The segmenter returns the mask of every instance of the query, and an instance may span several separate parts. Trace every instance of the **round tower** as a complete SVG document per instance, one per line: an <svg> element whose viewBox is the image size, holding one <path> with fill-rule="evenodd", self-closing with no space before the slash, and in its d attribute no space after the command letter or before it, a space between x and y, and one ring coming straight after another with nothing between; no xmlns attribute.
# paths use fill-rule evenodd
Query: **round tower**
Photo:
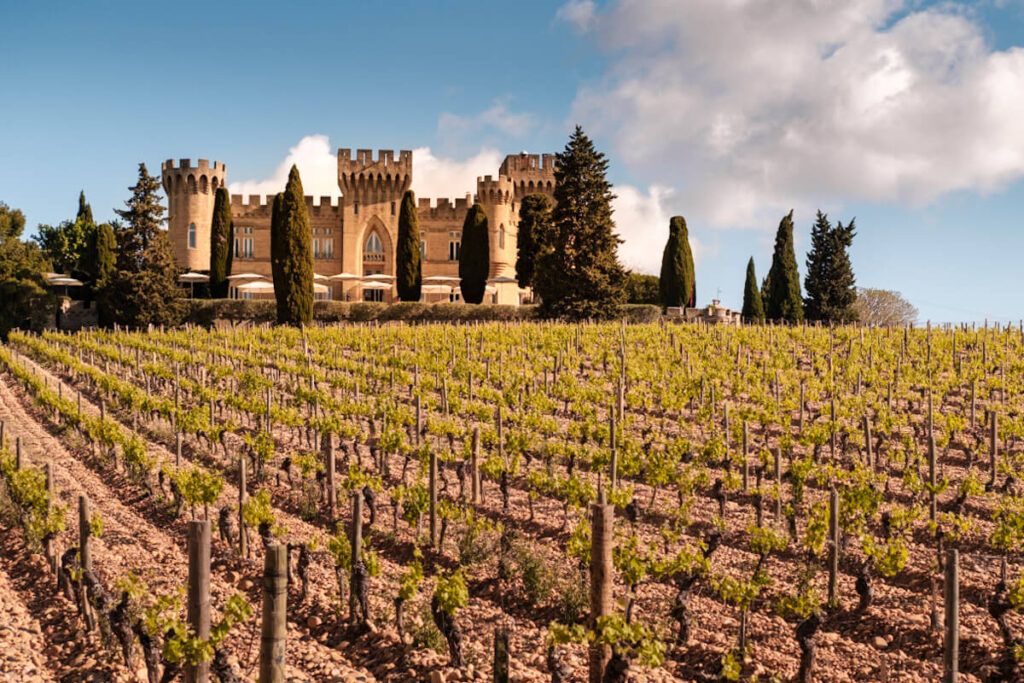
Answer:
<svg viewBox="0 0 1024 683"><path fill-rule="evenodd" d="M199 159L194 167L189 159L180 159L178 165L171 159L161 164L163 187L168 199L168 235L176 262L179 267L194 271L208 271L210 262L210 236L216 191L225 184L226 169L224 164L215 161L212 165L205 159Z"/></svg>
<svg viewBox="0 0 1024 683"><path fill-rule="evenodd" d="M515 266L517 251L517 214L513 209L515 187L511 177L503 176L496 178L485 176L477 179L477 192L476 201L482 205L486 213L488 222L490 262L489 277L515 277Z"/></svg>

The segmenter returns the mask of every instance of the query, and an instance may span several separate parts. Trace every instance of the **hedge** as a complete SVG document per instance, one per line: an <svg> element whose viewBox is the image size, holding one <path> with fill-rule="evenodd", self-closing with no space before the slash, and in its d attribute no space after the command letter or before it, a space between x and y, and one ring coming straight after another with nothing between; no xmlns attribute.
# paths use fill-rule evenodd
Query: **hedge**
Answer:
<svg viewBox="0 0 1024 683"><path fill-rule="evenodd" d="M368 302L345 302L332 300L314 302L314 321L330 323L340 322L395 321L422 322L521 321L537 320L537 306L516 306L483 304L402 302L391 304ZM274 300L204 299L188 299L187 323L210 327L218 320L235 322L272 323L276 320L276 305ZM629 323L657 322L661 315L661 308L653 305L627 305L622 307L624 316Z"/></svg>

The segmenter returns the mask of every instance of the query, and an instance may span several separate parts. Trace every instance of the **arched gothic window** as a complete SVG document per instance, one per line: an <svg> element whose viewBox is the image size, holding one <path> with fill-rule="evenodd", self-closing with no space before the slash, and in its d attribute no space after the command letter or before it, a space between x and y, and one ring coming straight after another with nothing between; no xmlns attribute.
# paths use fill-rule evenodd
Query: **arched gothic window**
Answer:
<svg viewBox="0 0 1024 683"><path fill-rule="evenodd" d="M384 250L380 237L376 232L371 232L366 241L364 248L364 253L369 254L383 254Z"/></svg>
<svg viewBox="0 0 1024 683"><path fill-rule="evenodd" d="M197 235L197 229L194 222L189 224L188 231L188 248L192 249L196 249Z"/></svg>

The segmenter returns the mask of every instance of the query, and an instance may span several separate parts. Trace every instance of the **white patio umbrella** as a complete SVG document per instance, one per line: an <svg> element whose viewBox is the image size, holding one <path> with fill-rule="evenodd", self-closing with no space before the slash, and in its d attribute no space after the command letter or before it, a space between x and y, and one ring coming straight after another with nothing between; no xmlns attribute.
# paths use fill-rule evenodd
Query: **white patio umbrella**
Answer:
<svg viewBox="0 0 1024 683"><path fill-rule="evenodd" d="M421 294L450 294L453 288L449 285L439 284L426 284L421 286Z"/></svg>
<svg viewBox="0 0 1024 683"><path fill-rule="evenodd" d="M194 284L197 282L209 282L209 276L200 273L192 272L186 272L179 276L178 281L182 283L188 283L190 286L190 296L194 299Z"/></svg>
<svg viewBox="0 0 1024 683"><path fill-rule="evenodd" d="M314 273L314 277L313 275L315 281L326 281L329 279L328 276L323 275L318 273Z"/></svg>
<svg viewBox="0 0 1024 683"><path fill-rule="evenodd" d="M371 275L363 277L364 282L367 281L371 281L388 282L394 280L394 276L380 273Z"/></svg>
<svg viewBox="0 0 1024 683"><path fill-rule="evenodd" d="M456 276L446 276L440 275L438 276L432 276L423 278L422 281L425 284L432 284L454 282L459 282L460 278Z"/></svg>
<svg viewBox="0 0 1024 683"><path fill-rule="evenodd" d="M313 289L315 293L324 293L329 292L329 286L314 282Z"/></svg>
<svg viewBox="0 0 1024 683"><path fill-rule="evenodd" d="M240 285L236 289L239 291L255 293L271 293L274 291L274 287L273 283L266 281L253 281L255 282L250 282Z"/></svg>
<svg viewBox="0 0 1024 683"><path fill-rule="evenodd" d="M54 287L64 287L64 296L68 296L67 287L79 287L84 285L81 281L71 277L63 276L65 277L55 277L49 279L49 284Z"/></svg>
<svg viewBox="0 0 1024 683"><path fill-rule="evenodd" d="M245 273L233 274L227 277L228 280L260 279L265 278L266 276L250 272Z"/></svg>
<svg viewBox="0 0 1024 683"><path fill-rule="evenodd" d="M489 283L494 284L518 283L518 280L514 278L506 276L497 276L499 277L490 278L486 281Z"/></svg>
<svg viewBox="0 0 1024 683"><path fill-rule="evenodd" d="M393 287L391 284L382 282L366 282L364 281L361 285L364 290L389 290Z"/></svg>
<svg viewBox="0 0 1024 683"><path fill-rule="evenodd" d="M330 276L326 279L336 281L341 281L358 280L362 278L357 275L350 273L345 272Z"/></svg>

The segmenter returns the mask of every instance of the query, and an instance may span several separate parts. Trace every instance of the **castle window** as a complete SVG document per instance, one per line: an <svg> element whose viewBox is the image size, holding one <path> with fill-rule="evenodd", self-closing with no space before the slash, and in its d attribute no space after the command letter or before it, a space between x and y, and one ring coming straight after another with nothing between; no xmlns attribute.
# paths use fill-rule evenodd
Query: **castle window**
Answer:
<svg viewBox="0 0 1024 683"><path fill-rule="evenodd" d="M197 194L197 187L195 178L192 174L187 177L187 189L190 194Z"/></svg>
<svg viewBox="0 0 1024 683"><path fill-rule="evenodd" d="M312 240L313 254L314 259L320 258L320 241L317 237Z"/></svg>
<svg viewBox="0 0 1024 683"><path fill-rule="evenodd" d="M499 248L504 250L505 246L505 226L502 224L499 231Z"/></svg>
<svg viewBox="0 0 1024 683"><path fill-rule="evenodd" d="M373 230L367 238L364 247L363 261L371 261L384 262L384 251L382 242L377 232Z"/></svg>
<svg viewBox="0 0 1024 683"><path fill-rule="evenodd" d="M461 253L461 244L462 232L449 232L449 261L458 261Z"/></svg>
<svg viewBox="0 0 1024 683"><path fill-rule="evenodd" d="M359 205L358 201L354 201L356 202L353 202L353 210L355 215L359 215Z"/></svg>
<svg viewBox="0 0 1024 683"><path fill-rule="evenodd" d="M197 241L197 231L195 223L190 223L188 229L188 249L195 249Z"/></svg>
<svg viewBox="0 0 1024 683"><path fill-rule="evenodd" d="M200 191L204 194L208 194L208 181L206 175L202 175L200 178Z"/></svg>
<svg viewBox="0 0 1024 683"><path fill-rule="evenodd" d="M249 237L250 238L242 238L242 247L241 258L248 259L253 259L253 238Z"/></svg>
<svg viewBox="0 0 1024 683"><path fill-rule="evenodd" d="M390 205L391 213L392 216L396 215L396 202L392 201Z"/></svg>
<svg viewBox="0 0 1024 683"><path fill-rule="evenodd" d="M420 249L421 259L425 259L426 255L426 233L421 231L420 236Z"/></svg>

